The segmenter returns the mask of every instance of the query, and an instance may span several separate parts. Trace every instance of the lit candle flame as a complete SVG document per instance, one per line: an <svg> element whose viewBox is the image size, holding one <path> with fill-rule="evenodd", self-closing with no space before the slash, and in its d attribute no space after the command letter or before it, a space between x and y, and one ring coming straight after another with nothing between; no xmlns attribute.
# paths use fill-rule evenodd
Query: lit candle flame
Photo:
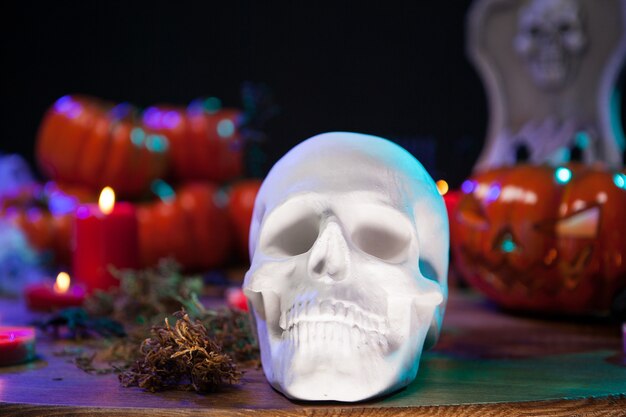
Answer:
<svg viewBox="0 0 626 417"><path fill-rule="evenodd" d="M115 205L115 194L112 188L107 186L102 190L100 195L98 204L101 211L106 215L110 214L112 212Z"/></svg>
<svg viewBox="0 0 626 417"><path fill-rule="evenodd" d="M449 190L449 186L448 184L445 180L441 179L436 182L436 184L437 188L440 195L444 196Z"/></svg>
<svg viewBox="0 0 626 417"><path fill-rule="evenodd" d="M58 293L62 294L67 292L70 286L70 277L68 273L64 272L60 272L57 276L56 281L53 288L56 293Z"/></svg>

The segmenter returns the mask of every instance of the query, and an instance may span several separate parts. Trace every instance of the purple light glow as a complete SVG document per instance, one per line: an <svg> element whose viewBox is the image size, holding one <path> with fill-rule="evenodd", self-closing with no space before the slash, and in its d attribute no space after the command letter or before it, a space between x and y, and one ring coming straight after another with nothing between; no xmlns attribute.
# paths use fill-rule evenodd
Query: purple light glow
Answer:
<svg viewBox="0 0 626 417"><path fill-rule="evenodd" d="M11 206L7 208L6 208L4 212L6 218L10 218L15 217L19 214L19 211L17 207L13 207Z"/></svg>
<svg viewBox="0 0 626 417"><path fill-rule="evenodd" d="M166 128L171 129L176 127L180 123L181 119L180 115L175 111L168 111L168 112L164 114L161 121L162 121L162 125Z"/></svg>
<svg viewBox="0 0 626 417"><path fill-rule="evenodd" d="M77 210L76 211L76 217L80 219L84 219L88 217L89 217L89 211L87 207L83 206L79 206Z"/></svg>
<svg viewBox="0 0 626 417"><path fill-rule="evenodd" d="M473 192L476 186L476 182L468 179L469 180L466 180L462 183L461 188L462 192L466 194L469 194Z"/></svg>
<svg viewBox="0 0 626 417"><path fill-rule="evenodd" d="M193 115L198 115L203 113L204 109L203 104L203 100L201 99L196 99L191 102L190 103L187 108L187 112L192 114Z"/></svg>
<svg viewBox="0 0 626 417"><path fill-rule="evenodd" d="M31 222L35 222L41 219L43 215L40 209L38 208L31 208L27 210L26 215L29 221Z"/></svg>
<svg viewBox="0 0 626 417"><path fill-rule="evenodd" d="M56 101L54 105L54 108L57 112L64 113L70 108L73 102L70 96L63 96Z"/></svg>
<svg viewBox="0 0 626 417"><path fill-rule="evenodd" d="M78 204L78 200L74 197L68 195L58 191L51 193L49 201L49 211L54 215L62 215L70 213L75 210L75 209Z"/></svg>
<svg viewBox="0 0 626 417"><path fill-rule="evenodd" d="M82 111L82 107L79 103L75 101L69 96L63 96L55 102L54 107L55 111L59 112L59 113L67 115L69 118L74 119L80 115Z"/></svg>
<svg viewBox="0 0 626 417"><path fill-rule="evenodd" d="M497 200L500 195L501 191L501 189L500 185L496 184L490 187L486 195L485 201L488 202L492 202L496 200Z"/></svg>
<svg viewBox="0 0 626 417"><path fill-rule="evenodd" d="M123 119L127 117L132 113L133 107L130 103L125 102L117 105L112 108L109 113L111 117L117 120L119 120Z"/></svg>
<svg viewBox="0 0 626 417"><path fill-rule="evenodd" d="M157 129L161 127L162 114L157 108L153 107L148 107L150 108L146 109L143 115L143 123L150 128Z"/></svg>

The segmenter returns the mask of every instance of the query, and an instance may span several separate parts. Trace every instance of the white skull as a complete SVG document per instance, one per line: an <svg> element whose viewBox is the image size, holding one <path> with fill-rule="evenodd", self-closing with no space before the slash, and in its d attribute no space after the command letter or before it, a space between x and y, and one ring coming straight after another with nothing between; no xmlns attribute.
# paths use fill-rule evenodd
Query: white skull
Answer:
<svg viewBox="0 0 626 417"><path fill-rule="evenodd" d="M583 27L579 6L575 0L534 0L521 12L518 23L518 33L515 38L515 48L518 54L526 61L532 79L539 87L547 89L558 89L566 85L576 74L579 61L587 42Z"/></svg>
<svg viewBox="0 0 626 417"><path fill-rule="evenodd" d="M351 133L329 133L316 136L298 145L276 163L262 185L256 200L250 234L251 266L245 277L244 290L253 310L259 339L263 369L269 382L291 399L358 401L390 392L406 385L415 378L424 341L431 346L438 336L446 300L449 235L445 207L433 181L419 162L400 146L381 138Z"/></svg>

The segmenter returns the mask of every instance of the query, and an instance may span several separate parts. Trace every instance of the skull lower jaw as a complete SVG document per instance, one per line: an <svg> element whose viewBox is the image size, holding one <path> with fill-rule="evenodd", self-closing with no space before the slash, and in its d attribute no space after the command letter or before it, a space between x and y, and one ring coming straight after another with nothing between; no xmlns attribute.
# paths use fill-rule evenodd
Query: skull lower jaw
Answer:
<svg viewBox="0 0 626 417"><path fill-rule="evenodd" d="M400 369L406 364L381 354L381 346L375 346L372 342L352 345L336 341L320 340L297 346L288 340L282 342L286 348L281 350L284 354L279 358L273 358L278 362L277 366L281 369L280 377L271 383L289 398L318 401L329 400L354 402L381 395L399 388L416 377L419 354L411 356L409 370ZM398 375L407 372L407 380L398 380Z"/></svg>
<svg viewBox="0 0 626 417"><path fill-rule="evenodd" d="M267 345L271 361L270 370L268 361L263 362L264 369L270 383L289 398L318 401L327 400L354 402L386 394L405 386L415 378L425 337L434 310L430 305L418 309L410 303L395 303L390 310L390 317L399 316L402 320L394 320L396 330L389 335L365 330L339 322L301 322L280 334L268 335Z"/></svg>

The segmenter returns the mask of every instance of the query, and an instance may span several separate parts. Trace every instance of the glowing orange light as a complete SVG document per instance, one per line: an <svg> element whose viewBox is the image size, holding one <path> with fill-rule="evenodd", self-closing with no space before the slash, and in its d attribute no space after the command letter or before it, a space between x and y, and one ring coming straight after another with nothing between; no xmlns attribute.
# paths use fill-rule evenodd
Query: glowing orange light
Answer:
<svg viewBox="0 0 626 417"><path fill-rule="evenodd" d="M60 272L57 276L56 281L53 287L54 291L58 293L62 294L67 292L70 286L70 277L68 273L64 272Z"/></svg>
<svg viewBox="0 0 626 417"><path fill-rule="evenodd" d="M115 205L115 194L113 188L106 186L101 192L98 205L102 213L106 214L110 214L112 212Z"/></svg>
<svg viewBox="0 0 626 417"><path fill-rule="evenodd" d="M443 196L444 195L449 191L449 186L447 182L445 180L441 179L437 181L436 184L439 194Z"/></svg>

